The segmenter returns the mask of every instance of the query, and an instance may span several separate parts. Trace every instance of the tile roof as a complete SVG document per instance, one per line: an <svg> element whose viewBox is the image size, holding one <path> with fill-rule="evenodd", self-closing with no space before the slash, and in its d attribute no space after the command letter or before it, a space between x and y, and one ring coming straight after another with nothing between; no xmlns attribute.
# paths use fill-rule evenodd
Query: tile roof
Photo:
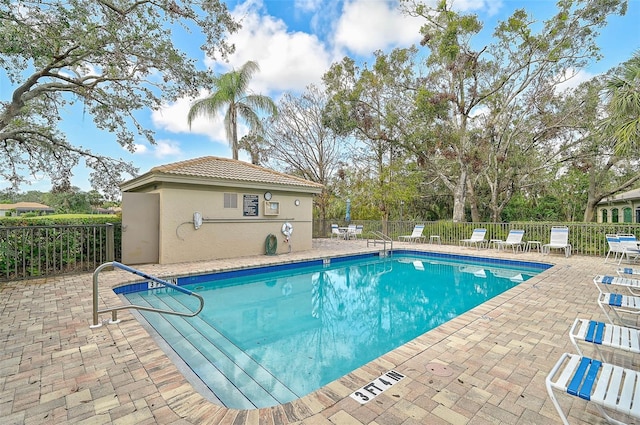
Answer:
<svg viewBox="0 0 640 425"><path fill-rule="evenodd" d="M611 202L618 202L630 200L636 200L640 199L640 189L634 189L629 191L610 196L602 200L597 204L605 204Z"/></svg>
<svg viewBox="0 0 640 425"><path fill-rule="evenodd" d="M46 205L34 202L20 202L13 204L0 204L0 209L5 210L13 209L20 210L52 210L54 209Z"/></svg>
<svg viewBox="0 0 640 425"><path fill-rule="evenodd" d="M150 173L155 173L176 175L194 177L200 177L236 181L258 182L267 183L318 188L323 186L321 184L279 172L242 161L211 156L206 156L155 167L150 170Z"/></svg>

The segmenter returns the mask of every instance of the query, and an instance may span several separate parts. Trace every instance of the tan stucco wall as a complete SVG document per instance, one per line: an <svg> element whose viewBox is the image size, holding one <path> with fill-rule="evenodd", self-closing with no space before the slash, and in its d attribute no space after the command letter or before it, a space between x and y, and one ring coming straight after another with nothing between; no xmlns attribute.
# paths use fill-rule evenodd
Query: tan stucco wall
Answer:
<svg viewBox="0 0 640 425"><path fill-rule="evenodd" d="M163 264L224 258L229 258L265 254L265 238L272 233L278 238L277 254L285 254L289 252L289 245L285 243L281 228L284 222L290 222L294 229L290 242L292 252L312 249L312 194L285 192L271 190L273 196L272 201L280 202L280 214L275 216L265 215L263 190L192 186L163 184L153 191L160 194L159 262ZM258 217L243 217L243 196L245 195L258 195ZM236 209L224 208L224 193L238 193L238 205ZM195 211L201 212L203 219L203 224L198 230L194 230L193 215ZM300 200L300 206L293 204L296 199Z"/></svg>

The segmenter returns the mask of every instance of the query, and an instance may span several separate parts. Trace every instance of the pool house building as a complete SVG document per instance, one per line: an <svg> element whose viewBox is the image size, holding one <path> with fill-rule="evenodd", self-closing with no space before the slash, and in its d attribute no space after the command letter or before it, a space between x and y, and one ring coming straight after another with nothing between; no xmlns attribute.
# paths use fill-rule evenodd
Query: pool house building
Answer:
<svg viewBox="0 0 640 425"><path fill-rule="evenodd" d="M238 160L207 156L155 167L146 173L122 184L122 261L127 264L157 263L164 264L241 257L264 254L286 254L290 252L312 249L312 210L314 196L321 193L323 185Z"/></svg>

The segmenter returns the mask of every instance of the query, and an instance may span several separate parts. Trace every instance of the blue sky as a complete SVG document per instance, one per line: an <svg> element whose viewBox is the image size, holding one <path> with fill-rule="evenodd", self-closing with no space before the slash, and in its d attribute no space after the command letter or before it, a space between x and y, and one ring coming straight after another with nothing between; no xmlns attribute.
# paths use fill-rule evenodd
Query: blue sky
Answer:
<svg viewBox="0 0 640 425"><path fill-rule="evenodd" d="M322 0L228 0L227 4L235 17L242 22L243 28L229 39L236 45L236 52L226 64L204 56L193 36L187 38L177 35L176 42L200 62L202 67L210 67L219 72L243 65L247 60L258 61L261 71L254 76L251 90L278 99L284 91L299 93L310 83L319 84L324 73L335 62L347 55L365 62L374 50L388 51L395 47L404 47L417 44L420 38L418 31L422 21L401 15L396 9L396 0L352 0L344 1ZM81 111L68 110L61 125L72 144L81 145L99 153L133 162L143 173L155 166L206 155L231 157L221 120L197 119L189 130L186 117L192 99L181 99L157 111L140 111L137 115L144 125L156 132L157 145L150 145L140 136L135 153L130 153L119 146L112 134L95 130L90 116L82 116ZM640 0L630 0L627 15L610 19L607 27L600 32L599 43L604 58L579 71L575 83L603 72L631 57L632 53L640 48ZM547 0L514 1L506 0L454 0L454 7L462 11L476 13L485 24L485 32L489 38L497 21L507 18L516 8L524 8L539 21L549 18L555 12L555 1ZM87 181L88 171L80 166L75 169L72 184L86 191L91 190ZM21 191L35 190L50 191L50 182L44 177L33 179L32 186L21 186ZM7 87L0 87L0 98L8 98ZM9 186L0 179L0 190ZM240 159L249 159L241 153Z"/></svg>

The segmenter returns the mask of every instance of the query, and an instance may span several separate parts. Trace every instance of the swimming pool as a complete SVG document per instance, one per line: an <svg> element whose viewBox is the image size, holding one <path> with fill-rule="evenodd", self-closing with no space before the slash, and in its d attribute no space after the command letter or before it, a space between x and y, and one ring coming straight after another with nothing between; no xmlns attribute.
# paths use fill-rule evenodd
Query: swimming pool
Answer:
<svg viewBox="0 0 640 425"><path fill-rule="evenodd" d="M162 337L165 350L182 368L201 391L208 389L216 396L208 396L228 407L244 409L277 405L299 398L354 370L372 360L480 304L546 269L550 265L407 251L383 259L371 254L274 266L179 278L176 283L205 297L205 308L199 316L187 319L153 313L141 313L157 335ZM167 288L147 290L150 284L143 283L117 288L131 303L173 309L195 308L192 298Z"/></svg>

